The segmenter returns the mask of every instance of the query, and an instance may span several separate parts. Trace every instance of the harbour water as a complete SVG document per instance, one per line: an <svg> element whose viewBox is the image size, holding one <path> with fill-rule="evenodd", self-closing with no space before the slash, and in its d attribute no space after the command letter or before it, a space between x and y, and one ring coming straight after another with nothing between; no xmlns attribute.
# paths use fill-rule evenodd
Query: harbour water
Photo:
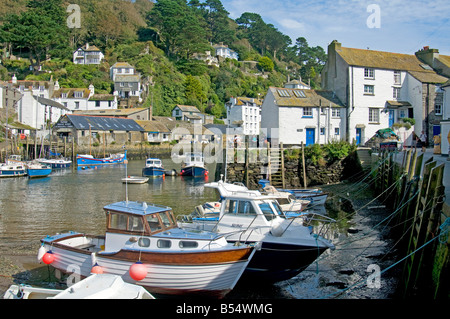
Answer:
<svg viewBox="0 0 450 319"><path fill-rule="evenodd" d="M48 178L30 179L26 177L0 179L0 245L7 245L14 246L33 241L38 242L42 237L67 230L77 231L92 234L102 234L105 230L105 215L102 208L109 203L125 200L127 195L129 200L145 201L172 207L175 214L190 214L196 206L208 201L216 199L215 191L204 187L204 183L210 177L200 178L173 176L168 176L164 178L150 178L149 182L144 184L123 184L121 179L128 175L141 176L141 171L145 164L145 160L133 160L126 164L118 164L111 166L101 166L83 169L74 167L67 169L53 171ZM166 169L175 169L180 172L180 164L174 163L171 159L167 159L162 161ZM213 176L215 167L211 164L209 170Z"/></svg>
<svg viewBox="0 0 450 319"><path fill-rule="evenodd" d="M91 234L103 234L105 230L105 214L102 208L107 204L125 199L151 202L172 207L175 215L191 213L196 206L208 201L217 200L215 190L203 187L205 182L214 181L214 164L207 165L210 173L208 178L198 178L175 176L151 179L146 184L123 184L121 179L126 176L140 176L145 160L133 160L126 164L84 169L74 167L69 169L54 171L49 177L33 180L23 177L0 180L0 248L4 255L0 257L0 262L11 266L9 270L2 265L1 279L10 279L23 284L39 285L39 275L45 281L47 277L46 268L36 262L36 254L40 239L48 235L71 230ZM369 222L374 212L360 211L348 218L340 216L331 216L340 220L328 235L337 245L335 251L328 251L307 269L296 277L280 283L259 287L238 285L227 297L232 298L253 299L270 298L294 299L315 298L333 298L336 292L346 289L368 275L366 266L378 262L367 257L381 255L388 250L387 240L379 238L380 232L371 229ZM387 298L390 294L392 285L383 280L383 289L367 289L341 294L340 298L357 298L362 294L364 298ZM166 170L180 170L180 164L174 162L170 159L162 159ZM349 228L357 229L360 233L348 233ZM33 272L35 267L42 267L41 272ZM366 230L371 233L368 237Z"/></svg>

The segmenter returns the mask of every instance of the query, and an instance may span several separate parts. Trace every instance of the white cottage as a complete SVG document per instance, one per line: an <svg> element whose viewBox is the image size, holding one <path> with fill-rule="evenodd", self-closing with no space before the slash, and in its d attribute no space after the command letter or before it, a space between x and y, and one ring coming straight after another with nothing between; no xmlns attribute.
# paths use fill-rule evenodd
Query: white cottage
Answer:
<svg viewBox="0 0 450 319"><path fill-rule="evenodd" d="M442 97L436 88L437 85L446 82L446 78L439 75L414 55L348 48L342 47L339 42L333 41L328 47L328 58L322 72L322 88L335 92L339 99L346 105L347 111L346 132L348 141L355 140L357 144L363 144L375 134L377 130L390 127L404 117L415 118L415 131L418 136L423 129L427 132L428 137L433 136L433 126L440 120L433 117L435 106Z"/></svg>
<svg viewBox="0 0 450 319"><path fill-rule="evenodd" d="M82 64L86 65L95 64L100 64L104 57L104 54L96 46L86 43L85 45L76 50L73 54L73 63L76 64Z"/></svg>
<svg viewBox="0 0 450 319"><path fill-rule="evenodd" d="M273 145L277 145L281 142L285 145L299 145L303 142L304 144L309 145L317 143L322 144L335 140L339 140L345 137L345 120L346 114L344 106L335 94L330 91L270 87L261 107L261 131L267 135L268 139Z"/></svg>

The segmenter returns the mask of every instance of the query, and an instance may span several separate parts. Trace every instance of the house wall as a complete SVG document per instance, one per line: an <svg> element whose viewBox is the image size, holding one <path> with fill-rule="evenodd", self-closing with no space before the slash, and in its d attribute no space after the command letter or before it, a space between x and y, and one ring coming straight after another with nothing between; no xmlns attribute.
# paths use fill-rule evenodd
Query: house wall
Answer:
<svg viewBox="0 0 450 319"><path fill-rule="evenodd" d="M280 126L279 117L278 107L275 103L275 98L271 90L269 90L262 104L261 109L261 129L262 133L266 135L268 139L272 140L272 144L278 144L279 140L278 130Z"/></svg>

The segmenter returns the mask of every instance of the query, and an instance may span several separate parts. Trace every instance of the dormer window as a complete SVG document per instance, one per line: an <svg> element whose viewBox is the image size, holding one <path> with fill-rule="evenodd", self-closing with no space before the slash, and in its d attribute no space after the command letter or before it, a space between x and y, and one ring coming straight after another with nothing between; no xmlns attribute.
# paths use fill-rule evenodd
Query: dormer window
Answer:
<svg viewBox="0 0 450 319"><path fill-rule="evenodd" d="M75 91L77 92L74 92L74 97L77 98L82 98L83 96L83 92L79 91Z"/></svg>

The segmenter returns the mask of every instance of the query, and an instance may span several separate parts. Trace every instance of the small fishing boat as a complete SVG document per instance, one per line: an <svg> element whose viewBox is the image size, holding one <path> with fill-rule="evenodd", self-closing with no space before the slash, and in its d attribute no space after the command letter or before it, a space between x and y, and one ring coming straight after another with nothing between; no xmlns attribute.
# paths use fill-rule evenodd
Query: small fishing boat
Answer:
<svg viewBox="0 0 450 319"><path fill-rule="evenodd" d="M26 168L25 163L21 161L21 156L19 155L10 155L6 161L5 163L0 164L0 178L5 177L16 177L25 176L27 172L26 173Z"/></svg>
<svg viewBox="0 0 450 319"><path fill-rule="evenodd" d="M72 285L65 290L34 287L23 285L11 285L5 293L3 299L155 299L152 295L141 286L124 282L120 276L105 274L98 274L94 273L88 277Z"/></svg>
<svg viewBox="0 0 450 319"><path fill-rule="evenodd" d="M208 171L205 167L203 155L200 153L187 153L185 159L183 166L182 164L180 175L183 176L192 176L196 177L201 176L206 176L208 175Z"/></svg>
<svg viewBox="0 0 450 319"><path fill-rule="evenodd" d="M127 152L126 149L124 153L112 154L108 157L100 158L95 158L91 155L81 155L77 154L77 165L79 166L94 165L103 165L118 164L123 163L126 159Z"/></svg>
<svg viewBox="0 0 450 319"><path fill-rule="evenodd" d="M26 164L26 168L27 174L29 178L36 178L47 177L52 171L52 170L51 166L37 162L38 161L34 161Z"/></svg>
<svg viewBox="0 0 450 319"><path fill-rule="evenodd" d="M165 171L161 160L157 158L147 158L145 163L145 167L142 170L142 176L156 177L160 177L164 175Z"/></svg>
<svg viewBox="0 0 450 319"><path fill-rule="evenodd" d="M50 159L42 158L37 161L43 164L49 165L54 169L68 168L71 166L72 162L71 160L62 158L58 158Z"/></svg>
<svg viewBox="0 0 450 319"><path fill-rule="evenodd" d="M269 282L275 282L285 280L295 276L305 269L321 255L326 249L334 249L334 245L324 237L325 233L313 233L312 228L304 224L304 218L299 216L290 218L286 217L274 196L261 194L259 191L247 190L241 187L220 181L212 183L206 183L205 187L215 188L219 193L221 200L221 209L218 217L208 218L202 217L185 218L181 215L180 228L212 231L226 235L227 241L231 243L239 242L254 243L259 242L262 246L255 254L245 271L243 279L262 280ZM330 224L334 221L327 218L326 223Z"/></svg>
<svg viewBox="0 0 450 319"><path fill-rule="evenodd" d="M296 199L300 199L309 201L310 202L310 206L320 205L324 205L327 199L328 195L327 193L322 191L323 190L315 189L277 189L278 191L283 192L287 192L293 194ZM269 181L265 179L264 179L257 182L264 188L270 185Z"/></svg>
<svg viewBox="0 0 450 319"><path fill-rule="evenodd" d="M74 232L63 233L41 239L42 244L37 258L66 274L78 268L80 277L88 277L93 267L101 267L102 272L119 276L126 282L135 283L144 287L151 293L174 295L201 295L223 297L233 289L253 256L257 245L235 244L228 243L223 235L206 231L190 230L179 228L170 207L127 200L111 204L104 207L107 219L105 236L92 236Z"/></svg>
<svg viewBox="0 0 450 319"><path fill-rule="evenodd" d="M121 179L123 183L134 184L142 184L147 183L149 179L148 177L133 176L129 176Z"/></svg>

